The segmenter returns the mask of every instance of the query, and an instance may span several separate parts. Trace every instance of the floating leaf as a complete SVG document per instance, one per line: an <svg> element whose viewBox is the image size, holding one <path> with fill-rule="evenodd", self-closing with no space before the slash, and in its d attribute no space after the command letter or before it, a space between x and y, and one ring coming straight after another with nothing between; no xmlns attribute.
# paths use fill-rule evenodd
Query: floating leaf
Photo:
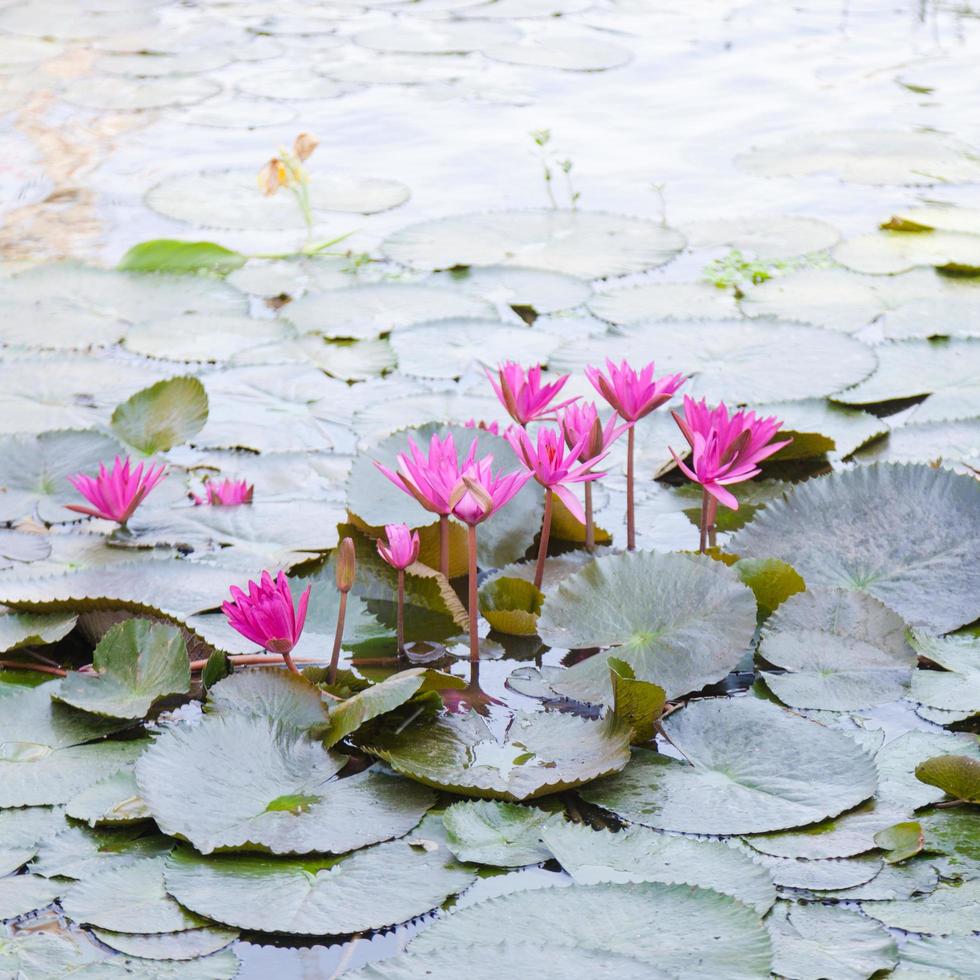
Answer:
<svg viewBox="0 0 980 980"><path fill-rule="evenodd" d="M766 913L775 900L775 889L766 869L745 854L720 842L671 836L640 826L632 826L615 833L607 830L594 831L585 825L554 821L543 828L542 839L546 847L578 884L649 882L690 885L728 895L752 907L761 915Z"/></svg>
<svg viewBox="0 0 980 980"><path fill-rule="evenodd" d="M568 670L554 685L557 693L582 701L611 703L612 689L607 666L610 654L630 664L637 679L660 685L671 699L722 679L733 668L750 641L755 627L755 602L749 589L726 566L702 557L651 552L638 552L600 557L563 581L546 596L538 626L542 641L551 646L576 649L612 645L615 652L595 655Z"/></svg>
<svg viewBox="0 0 980 980"><path fill-rule="evenodd" d="M149 78L127 79L116 77L90 76L75 79L62 93L62 98L68 103L90 109L124 112L188 105L203 101L221 92L221 85L213 80L193 76L166 78Z"/></svg>
<svg viewBox="0 0 980 980"><path fill-rule="evenodd" d="M480 716L474 713L442 716L431 722L423 720L392 730L381 729L366 739L365 750L383 759L397 771L427 785L483 798L520 801L578 786L604 774L620 770L628 761L629 727L611 715L599 722L552 712L533 713L515 712L503 736L497 736Z"/></svg>
<svg viewBox="0 0 980 980"><path fill-rule="evenodd" d="M843 242L834 249L833 256L836 261L855 272L873 275L895 275L921 267L933 267L949 273L975 275L980 271L980 236L945 232L927 232L909 233L897 231L881 231L874 234L858 236Z"/></svg>
<svg viewBox="0 0 980 980"><path fill-rule="evenodd" d="M919 655L943 667L943 671L920 669L913 672L910 698L935 708L972 714L980 712L980 639L967 634L942 637L934 637L922 632L914 632L910 640Z"/></svg>
<svg viewBox="0 0 980 980"><path fill-rule="evenodd" d="M280 320L258 319L232 315L214 316L188 314L183 316L142 321L129 329L123 342L128 350L151 357L192 362L219 362L258 353L266 345L291 339L295 333L289 325Z"/></svg>
<svg viewBox="0 0 980 980"><path fill-rule="evenodd" d="M935 935L968 935L976 931L976 911L980 896L980 879L972 879L958 883L942 883L928 896L913 899L862 903L862 910L868 915L882 922L888 927Z"/></svg>
<svg viewBox="0 0 980 980"><path fill-rule="evenodd" d="M767 921L773 942L773 973L791 980L820 980L829 976L839 980L864 980L882 970L889 970L897 964L898 954L895 940L885 929L852 911L818 905L804 906L782 902L777 904Z"/></svg>
<svg viewBox="0 0 980 980"><path fill-rule="evenodd" d="M345 764L346 757L333 754L291 726L280 726L274 719L231 711L207 717L189 730L174 728L160 736L137 766L137 780L143 797L162 831L189 841L205 855L217 849L265 850L280 854L319 852L341 853L407 833L435 800L430 792L373 770L328 782ZM183 788L179 795L172 791L178 783Z"/></svg>
<svg viewBox="0 0 980 980"><path fill-rule="evenodd" d="M889 431L887 439L878 440L861 449L856 457L857 462L936 463L957 472L969 474L980 469L980 448L977 444L975 434L980 423L980 416L974 418L897 426Z"/></svg>
<svg viewBox="0 0 980 980"><path fill-rule="evenodd" d="M626 48L587 37L581 38L575 37L557 38L523 39L521 43L502 43L490 45L483 52L492 59L510 64L586 72L602 71L622 66L631 60L633 54Z"/></svg>
<svg viewBox="0 0 980 980"><path fill-rule="evenodd" d="M552 313L577 307L593 293L588 283L573 276L543 270L499 266L455 268L433 276L426 282L449 285L467 294L480 297L500 307L509 307L516 310L530 310L539 315Z"/></svg>
<svg viewBox="0 0 980 980"><path fill-rule="evenodd" d="M222 276L242 266L247 260L246 256L212 242L201 241L191 242L169 239L156 239L133 246L124 254L117 267L123 271L147 273L194 274L204 273Z"/></svg>
<svg viewBox="0 0 980 980"><path fill-rule="evenodd" d="M899 863L921 852L925 841L921 825L915 821L904 821L878 832L874 838L876 845L886 852L884 860L889 863Z"/></svg>
<svg viewBox="0 0 980 980"><path fill-rule="evenodd" d="M97 782L71 799L66 806L66 814L72 818L86 822L91 826L99 824L123 824L148 820L152 815L140 796L132 768L125 768Z"/></svg>
<svg viewBox="0 0 980 980"><path fill-rule="evenodd" d="M199 927L206 923L183 908L165 891L163 875L166 857L137 859L129 864L98 872L82 880L65 893L61 903L66 916L75 922L119 932L166 933Z"/></svg>
<svg viewBox="0 0 980 980"><path fill-rule="evenodd" d="M0 920L14 918L45 907L50 904L66 890L65 883L55 882L43 877L28 874L0 878Z"/></svg>
<svg viewBox="0 0 980 980"><path fill-rule="evenodd" d="M637 679L631 665L625 661L610 656L607 661L609 667L613 691L613 713L630 725L633 730L633 743L637 744L649 741L655 734L657 721L662 713L666 702L666 696L663 688L649 682Z"/></svg>
<svg viewBox="0 0 980 980"><path fill-rule="evenodd" d="M980 747L975 736L965 735L951 735L940 732L908 731L886 743L876 754L875 762L879 772L879 797L904 807L915 809L944 799L944 791L917 780L916 771L919 764L935 756L949 754L961 754L980 761Z"/></svg>
<svg viewBox="0 0 980 980"><path fill-rule="evenodd" d="M693 702L661 723L667 739L688 761L681 761L649 750L635 749L633 761L623 773L588 786L580 792L587 800L641 825L687 833L725 834L748 833L798 826L838 814L869 798L876 788L876 774L871 759L853 740L761 701L745 698L733 700L713 699Z"/></svg>
<svg viewBox="0 0 980 980"><path fill-rule="evenodd" d="M562 817L549 810L493 800L455 802L442 814L447 837L447 846L459 860L503 867L517 867L544 862L551 857L551 851L542 843L541 836L544 828Z"/></svg>
<svg viewBox="0 0 980 980"><path fill-rule="evenodd" d="M261 717L305 731L316 725L322 726L328 721L328 710L320 690L306 679L282 670L272 670L261 667L237 671L214 685L209 691L207 709L218 713L239 712L257 718Z"/></svg>
<svg viewBox="0 0 980 980"><path fill-rule="evenodd" d="M444 218L409 226L389 237L381 246L387 257L415 268L433 270L464 266L513 266L538 268L590 279L643 271L666 263L684 246L684 238L674 230L646 220L610 214L562 210L488 212Z"/></svg>
<svg viewBox="0 0 980 980"><path fill-rule="evenodd" d="M14 873L35 856L39 842L51 838L66 827L63 808L57 807L36 806L0 810L0 876Z"/></svg>
<svg viewBox="0 0 980 980"><path fill-rule="evenodd" d="M111 424L114 434L147 455L168 450L191 439L202 429L208 418L208 398L201 381L192 377L175 377L155 384L137 393L116 408L112 416Z"/></svg>
<svg viewBox="0 0 980 980"><path fill-rule="evenodd" d="M943 633L980 617L980 568L972 558L980 548L980 486L970 478L923 466L881 464L837 473L801 484L785 500L773 502L732 540L731 549L743 557L775 557L792 563L809 587L830 586L864 591L885 603L909 623Z"/></svg>
<svg viewBox="0 0 980 980"><path fill-rule="evenodd" d="M974 971L980 951L980 940L976 936L943 938L927 937L911 937L901 946L898 975L910 967L913 977L945 979L947 975L958 978L967 977ZM927 969L915 973L915 968L921 966Z"/></svg>
<svg viewBox="0 0 980 980"><path fill-rule="evenodd" d="M908 899L915 895L927 894L934 890L938 882L938 874L929 859L921 859L901 864L886 864L877 875L865 884L841 890L825 890L814 896L824 900L832 899L846 901L876 901L902 899ZM889 861L889 856L885 855L884 861Z"/></svg>
<svg viewBox="0 0 980 980"><path fill-rule="evenodd" d="M916 657L905 639L905 625L901 618L871 596L839 589L813 588L789 598L765 625L758 652L764 660L789 672L780 674L767 672L762 675L768 687L784 703L792 707L847 711L899 700L907 691Z"/></svg>
<svg viewBox="0 0 980 980"><path fill-rule="evenodd" d="M73 980L153 980L233 980L239 974L241 963L233 949L220 952L188 962L169 962L148 960L126 956L114 956L90 964L73 974Z"/></svg>
<svg viewBox="0 0 980 980"><path fill-rule="evenodd" d="M733 292L720 289L708 282L680 283L651 282L598 294L589 301L588 308L595 316L615 324L629 324L647 320L696 319L708 316L718 319L725 319L738 315Z"/></svg>
<svg viewBox="0 0 980 980"><path fill-rule="evenodd" d="M485 46L500 42L512 41L520 36L520 32L509 24L488 22L474 23L452 20L426 22L417 26L413 23L387 25L362 31L354 36L354 42L363 47L388 53L445 54L462 53L482 50Z"/></svg>
<svg viewBox="0 0 980 980"><path fill-rule="evenodd" d="M536 635L538 619L544 597L543 593L531 582L524 579L498 575L482 586L479 593L480 611L495 631L509 635L526 636Z"/></svg>
<svg viewBox="0 0 980 980"><path fill-rule="evenodd" d="M144 835L141 828L117 828L93 830L74 826L39 843L37 859L32 863L30 870L34 873L50 877L85 879L113 868L126 866L143 859L168 855L174 846L174 840L159 834Z"/></svg>
<svg viewBox="0 0 980 980"><path fill-rule="evenodd" d="M753 215L746 217L702 220L685 225L683 229L691 248L713 248L726 247L752 256L758 260L770 262L823 251L836 244L840 237L836 229L825 222L811 218L795 216Z"/></svg>
<svg viewBox="0 0 980 980"><path fill-rule="evenodd" d="M757 854L755 859L766 868L777 888L813 891L822 894L826 891L852 888L866 883L873 879L883 868L882 859L872 855L863 855L858 857L820 860L803 860L796 858L783 858ZM751 855L753 850L749 849L745 852Z"/></svg>
<svg viewBox="0 0 980 980"><path fill-rule="evenodd" d="M189 690L191 678L186 644L180 630L167 625L155 624L148 620L130 619L115 626L107 632L97 646L93 655L94 674L71 672L52 696L65 703L92 713L114 718L133 719L142 718L159 698L172 694L184 694Z"/></svg>
<svg viewBox="0 0 980 980"><path fill-rule="evenodd" d="M77 616L70 613L52 614L20 613L10 613L0 616L0 652L9 652L25 647L36 647L58 642L70 633L77 623Z"/></svg>
<svg viewBox="0 0 980 980"><path fill-rule="evenodd" d="M512 941L530 941L547 948L588 950L632 957L648 964L660 974L705 979L724 976L727 980L757 980L770 969L770 946L768 936L756 913L746 905L711 890L655 883L582 885L517 892L463 908L435 922L410 944L408 951L414 955L450 948L465 956L467 949L491 947L506 937Z"/></svg>
<svg viewBox="0 0 980 980"><path fill-rule="evenodd" d="M746 558L739 560L732 566L742 581L751 588L756 598L759 620L765 620L786 600L805 589L804 581L792 566L779 559L760 559Z"/></svg>
<svg viewBox="0 0 980 980"><path fill-rule="evenodd" d="M190 960L210 954L222 949L238 938L239 931L215 926L206 926L172 933L150 934L140 934L117 932L94 928L93 933L101 943L123 954L149 960Z"/></svg>
<svg viewBox="0 0 980 980"><path fill-rule="evenodd" d="M82 967L93 956L90 948L85 949L66 935L43 932L13 930L9 927L0 925L0 971L8 977L56 977L70 975Z"/></svg>
<svg viewBox="0 0 980 980"><path fill-rule="evenodd" d="M183 848L173 854L166 872L167 890L190 909L232 926L268 932L319 936L349 934L399 923L432 910L471 884L475 876L454 862L435 824L423 824L416 837L388 842L339 858L282 858L254 855L202 856Z"/></svg>
<svg viewBox="0 0 980 980"><path fill-rule="evenodd" d="M954 800L976 803L980 803L980 759L955 755L944 755L929 759L916 766L915 775L922 782L938 787Z"/></svg>

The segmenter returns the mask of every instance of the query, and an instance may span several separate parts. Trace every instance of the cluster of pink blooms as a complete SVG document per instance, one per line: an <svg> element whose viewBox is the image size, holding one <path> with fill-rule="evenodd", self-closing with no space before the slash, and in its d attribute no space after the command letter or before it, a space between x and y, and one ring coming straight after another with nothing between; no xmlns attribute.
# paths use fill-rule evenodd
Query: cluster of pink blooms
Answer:
<svg viewBox="0 0 980 980"><path fill-rule="evenodd" d="M452 434L432 436L425 452L409 437L407 451L397 455L397 469L375 464L384 476L427 511L440 517L440 571L449 572L449 520L454 517L467 526L471 657L477 658L476 528L503 507L533 478L545 491L545 506L534 583L540 588L548 545L554 497L586 528L586 547L594 546L590 484L607 474L599 468L616 439L627 433L627 548L635 548L634 501L634 430L638 422L671 399L687 380L681 373L655 378L653 362L636 372L625 360L618 365L607 359L605 369L587 366L585 376L614 411L604 423L594 403L581 403L577 397L555 402L569 378L568 374L543 385L540 364L528 369L509 361L487 375L500 402L515 422L502 433L521 466L513 472L495 471L493 454L478 455L479 430L499 434L497 423L467 422L476 435L461 458ZM792 441L773 441L782 423L774 418L760 418L745 409L731 414L724 403L712 408L685 395L682 412L672 413L690 449L688 461L670 449L679 470L702 487L701 551L718 504L737 510L739 501L726 487L752 478L760 472L758 464ZM230 601L221 606L233 628L268 651L280 654L294 671L290 656L303 628L310 591L307 587L296 607L284 573L263 573L259 583L248 582L248 593L232 587ZM100 464L98 476L75 475L69 481L93 506L69 505L71 510L125 524L152 489L164 478L164 467L136 466L117 457L111 470ZM406 524L391 524L376 544L379 555L398 573L398 647L403 648L404 572L419 559L422 538ZM193 495L195 505L234 506L251 503L254 488L245 482L227 480L205 483L203 496ZM342 601L331 671L335 673L346 595L353 583L354 555L352 539L344 539L339 552L337 578ZM571 489L572 484L583 484L585 509ZM526 428L536 423L533 435Z"/></svg>

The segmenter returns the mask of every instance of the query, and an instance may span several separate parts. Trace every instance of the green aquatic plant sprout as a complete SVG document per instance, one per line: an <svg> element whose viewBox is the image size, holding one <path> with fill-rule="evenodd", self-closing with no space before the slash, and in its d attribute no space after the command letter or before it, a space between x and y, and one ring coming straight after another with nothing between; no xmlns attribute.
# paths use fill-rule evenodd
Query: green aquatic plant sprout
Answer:
<svg viewBox="0 0 980 980"><path fill-rule="evenodd" d="M558 154L550 147L552 134L550 129L532 130L529 135L538 150L546 192L550 205L554 210L560 207L555 194L555 174L560 173L564 178L564 185L567 202L566 207L576 211L581 194L575 190L571 176L574 165L570 158L559 159Z"/></svg>

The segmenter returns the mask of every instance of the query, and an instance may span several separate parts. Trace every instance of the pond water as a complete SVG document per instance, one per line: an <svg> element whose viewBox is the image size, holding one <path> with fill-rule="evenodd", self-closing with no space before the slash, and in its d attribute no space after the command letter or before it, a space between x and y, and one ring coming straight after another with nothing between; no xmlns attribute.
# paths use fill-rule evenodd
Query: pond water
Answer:
<svg viewBox="0 0 980 980"><path fill-rule="evenodd" d="M499 274L462 281L437 270L428 283L480 298L484 317L522 328L523 288L536 297L535 331L562 338L562 367L578 366L576 346L638 318L737 320L760 313L830 327L826 352L847 333L871 344L903 332L907 319L949 316L959 337L978 337L980 280L938 275L934 270L980 272L979 245L950 242L951 254L908 252L862 239L894 215L940 204L980 210L980 11L965 0L0 0L0 278L57 259L113 267L134 244L157 238L208 240L252 256L294 253L305 242L303 224L283 194L261 199L253 176L301 131L321 142L307 166L333 206L316 207L313 241L348 236L320 263L255 258L228 280L247 293L250 319L272 323L261 341L279 344L278 296L375 282L415 284L453 247L540 270L531 287ZM333 449L313 480L343 477L357 455L413 418L415 397L486 387L478 363L486 337L453 324L398 341L387 329L326 335L360 338L344 380L372 378L310 421L304 390L277 403L277 422L290 436L272 447L299 454L314 434ZM236 942L242 979L333 977L396 953L432 917L331 946L256 935ZM631 226L615 219L586 235L574 222L546 243L514 221L515 240L479 219L397 234L425 221L499 210L580 209L677 228L687 241L664 245L664 264L635 260L621 243ZM957 413L923 417L943 424L883 458L925 462L940 456L960 471L980 464L980 357L962 341ZM515 669L571 665L565 650L497 635L487 641L479 683L505 706L535 710L541 702L504 684ZM642 547L695 549L697 497L653 484L641 494ZM763 384L769 355L759 339L744 340L733 369L724 345L705 342L697 368L728 381L734 401L780 402L797 396ZM96 395L147 354L168 365L206 360L173 352L193 343L197 328L147 327L99 355ZM64 414L92 407L74 391L20 395L11 373L4 405L32 403L29 432L83 425ZM459 904L568 879L556 864L481 878ZM897 429L937 379L876 391L857 404L889 403L882 413ZM912 729L940 731L902 702L861 714L890 739ZM812 392L822 398L868 375L854 361L865 348L835 346L819 369L845 379ZM618 466L596 492L599 523L621 533L624 481ZM850 449L769 473L785 479L826 472L866 440L863 432L842 437ZM421 315L405 314L405 324L475 315L420 300ZM473 754L509 766L523 746L480 743ZM616 295L625 286L661 286L645 294L638 312ZM410 299L360 311L387 323ZM741 694L753 683L751 658L726 689ZM229 363L298 366L293 353ZM670 461L652 435L646 453L647 469ZM343 321L342 299L310 315ZM780 274L802 277L784 295L770 288ZM498 734L507 724L503 705L491 705L489 719ZM246 373L225 394L255 396ZM54 929L56 916L25 922L23 930ZM980 231L980 211L964 211L970 237ZM776 371L787 369L794 353L782 350Z"/></svg>

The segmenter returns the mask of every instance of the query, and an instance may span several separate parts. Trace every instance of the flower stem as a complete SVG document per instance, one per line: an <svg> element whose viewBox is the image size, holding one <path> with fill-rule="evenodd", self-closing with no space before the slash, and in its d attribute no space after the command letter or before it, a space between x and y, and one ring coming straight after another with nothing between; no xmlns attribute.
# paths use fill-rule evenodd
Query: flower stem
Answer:
<svg viewBox="0 0 980 980"><path fill-rule="evenodd" d="M706 554L710 503L708 491L703 488L702 495L700 521L700 537L699 550L701 554Z"/></svg>
<svg viewBox="0 0 980 980"><path fill-rule="evenodd" d="M397 597L397 616L396 635L397 651L399 655L403 655L405 643L404 630L405 581L405 574L404 569L399 569L398 574Z"/></svg>
<svg viewBox="0 0 980 980"><path fill-rule="evenodd" d="M709 501L707 518L708 530L708 542L710 547L713 548L717 546L717 530L716 526L717 508L717 500L712 496Z"/></svg>
<svg viewBox="0 0 980 980"><path fill-rule="evenodd" d="M62 677L67 676L67 671L56 667L17 661L0 660L0 668L9 669L17 669L34 671Z"/></svg>
<svg viewBox="0 0 980 980"><path fill-rule="evenodd" d="M300 671L299 670L293 661L291 655L287 652L280 654L288 670L294 674L299 675Z"/></svg>
<svg viewBox="0 0 980 980"><path fill-rule="evenodd" d="M631 551L636 548L635 535L634 489L634 456L635 434L634 426L630 425L627 435L627 472L626 476L627 484L627 549Z"/></svg>
<svg viewBox="0 0 980 980"><path fill-rule="evenodd" d="M540 590L543 580L544 566L549 544L553 505L553 492L549 487L545 493L545 505L537 560L534 578L534 587Z"/></svg>
<svg viewBox="0 0 980 980"><path fill-rule="evenodd" d="M440 551L440 572L448 578L449 572L449 519L448 515L441 515L439 525Z"/></svg>
<svg viewBox="0 0 980 980"><path fill-rule="evenodd" d="M333 649L327 677L328 683L332 684L336 682L337 667L343 638L347 599L347 592L341 592L335 634Z"/></svg>
<svg viewBox="0 0 980 980"><path fill-rule="evenodd" d="M476 525L468 525L468 566L469 578L468 587L469 609L469 630L470 656L471 662L477 662L479 657L478 616L479 618L477 579L477 538Z"/></svg>
<svg viewBox="0 0 980 980"><path fill-rule="evenodd" d="M595 532L593 512L592 485L592 481L588 481L584 485L585 511L586 520L585 531L585 547L589 552L593 552L595 548Z"/></svg>

